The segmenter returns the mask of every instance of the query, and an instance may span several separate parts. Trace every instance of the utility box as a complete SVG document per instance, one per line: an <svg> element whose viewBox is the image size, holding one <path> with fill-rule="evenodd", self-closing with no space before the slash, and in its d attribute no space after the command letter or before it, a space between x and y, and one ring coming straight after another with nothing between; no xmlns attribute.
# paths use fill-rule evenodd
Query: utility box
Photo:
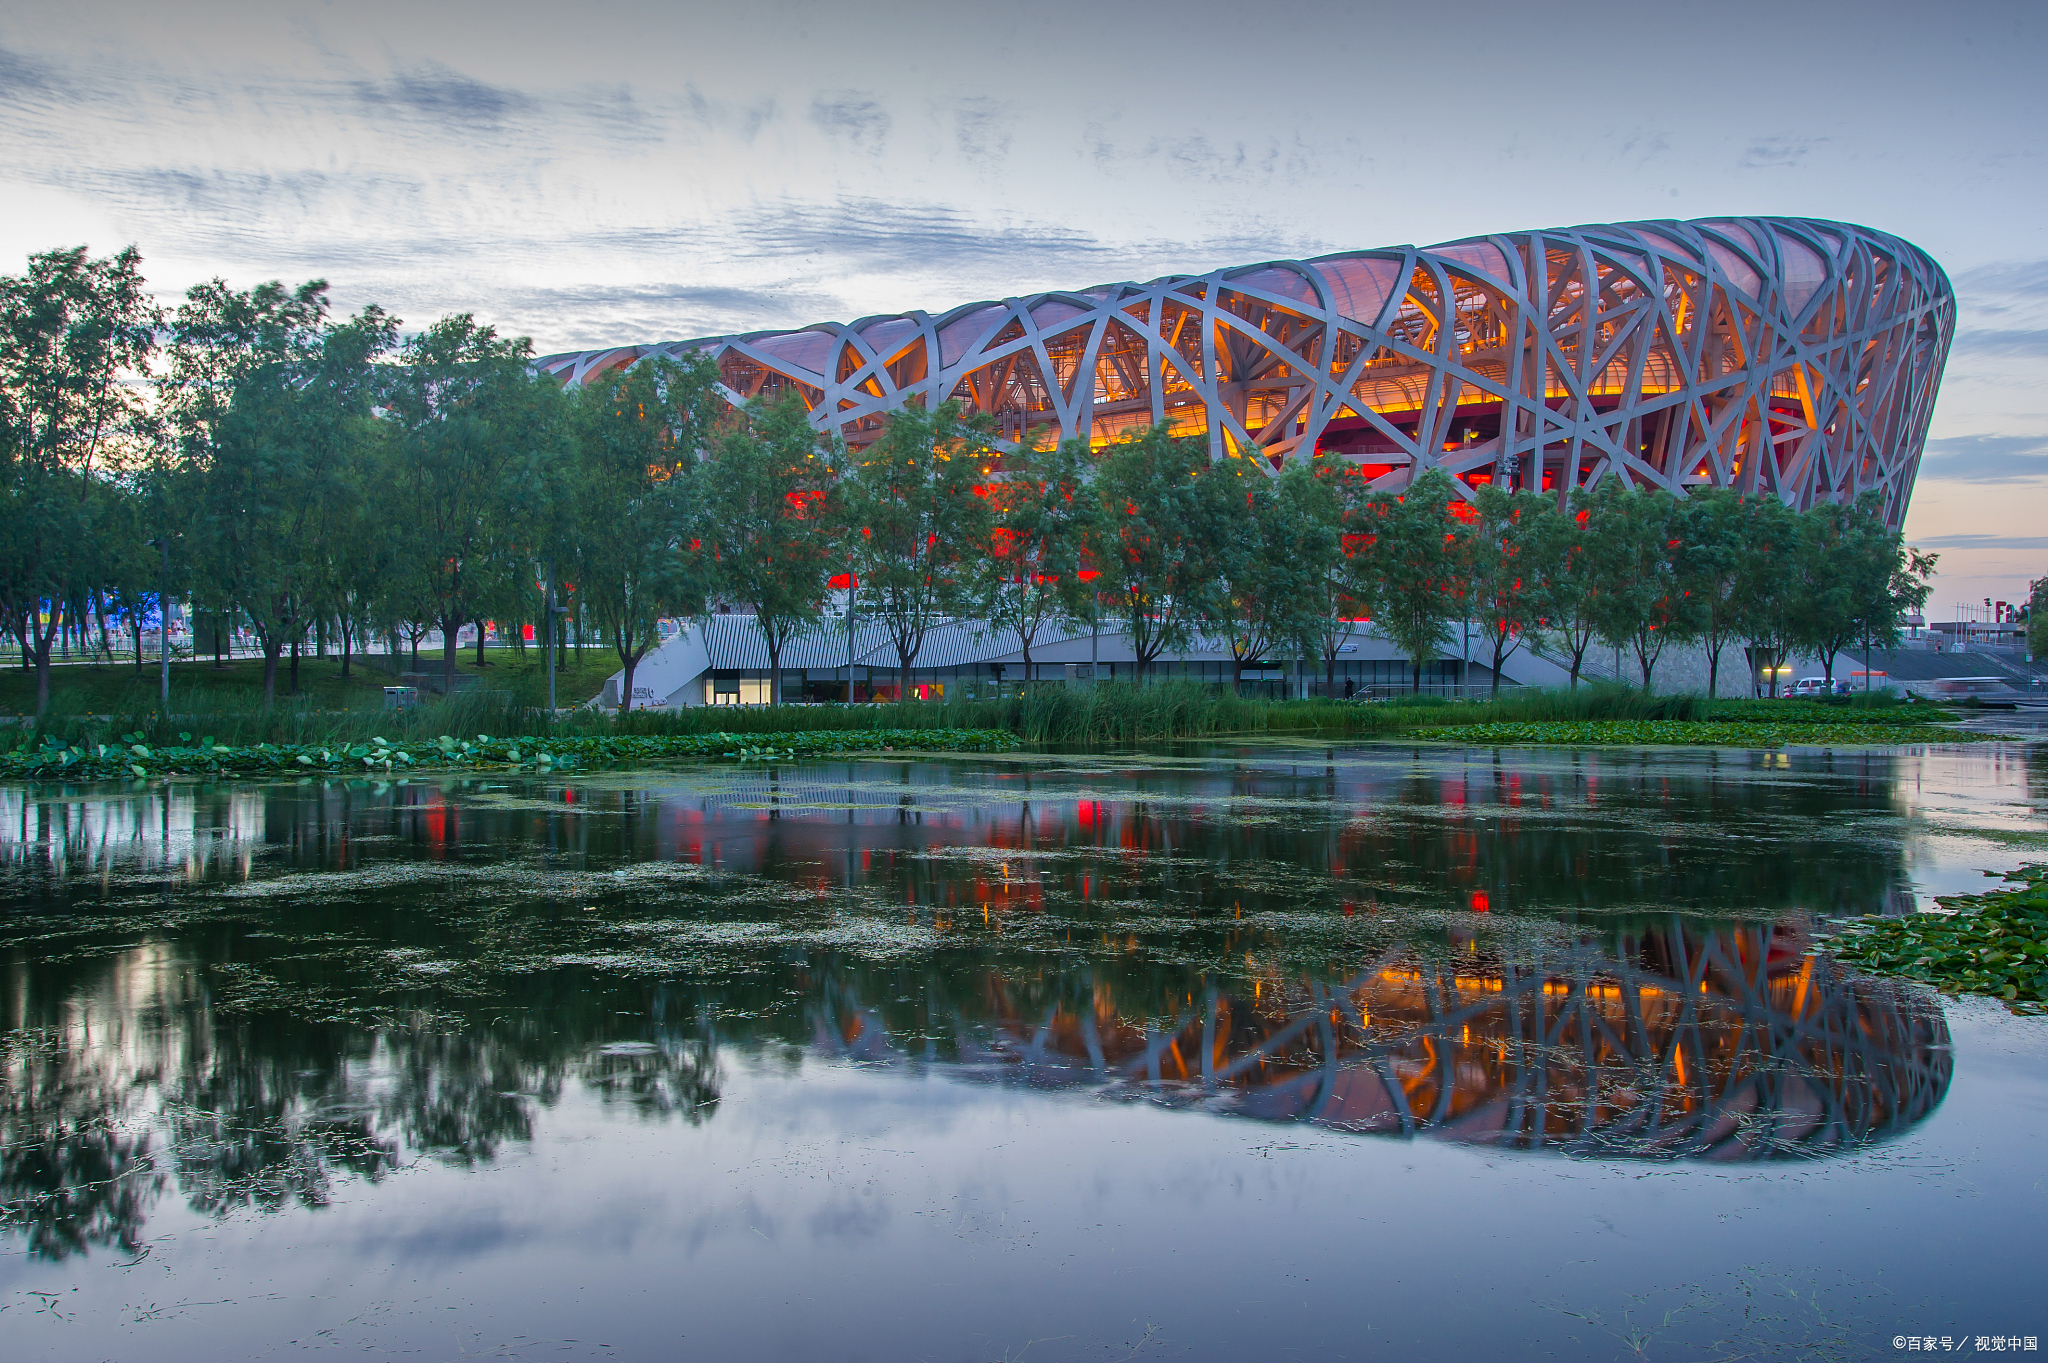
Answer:
<svg viewBox="0 0 2048 1363"><path fill-rule="evenodd" d="M383 690L384 694L384 707L388 709L404 709L416 707L419 702L419 688L412 686L385 686Z"/></svg>

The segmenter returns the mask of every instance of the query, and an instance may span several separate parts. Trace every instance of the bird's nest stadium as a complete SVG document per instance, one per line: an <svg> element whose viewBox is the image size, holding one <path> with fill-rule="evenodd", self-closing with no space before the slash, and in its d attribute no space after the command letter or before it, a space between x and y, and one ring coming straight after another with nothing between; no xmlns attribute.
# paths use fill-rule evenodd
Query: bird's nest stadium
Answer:
<svg viewBox="0 0 2048 1363"><path fill-rule="evenodd" d="M837 323L546 356L539 366L570 383L649 357L703 351L717 364L725 398L736 404L787 391L800 395L817 426L857 446L874 440L892 408L952 400L994 419L1006 444L1083 438L1097 448L1150 425L1207 438L1213 457L1253 457L1276 469L1315 450L1342 455L1381 488L1400 489L1422 470L1440 466L1468 491L1489 482L1562 495L1612 479L1678 494L1701 486L1777 495L1797 509L1879 492L1888 524L1902 523L1955 323L1954 292L1939 265L1911 243L1867 228L1810 218L1719 218L1530 231L1244 266Z"/></svg>

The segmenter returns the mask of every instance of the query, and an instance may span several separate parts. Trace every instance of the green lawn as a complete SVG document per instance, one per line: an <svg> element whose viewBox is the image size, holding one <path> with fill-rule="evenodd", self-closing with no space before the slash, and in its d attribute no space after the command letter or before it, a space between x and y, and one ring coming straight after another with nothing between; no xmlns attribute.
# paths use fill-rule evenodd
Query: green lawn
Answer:
<svg viewBox="0 0 2048 1363"><path fill-rule="evenodd" d="M132 661L99 665L56 664L51 669L52 710L59 713L140 713L158 709L158 664L151 658L139 674ZM174 713L248 709L261 701L262 660L239 657L218 668L210 661L172 662L172 709ZM339 657L302 657L299 670L300 696L293 702L288 693L289 660L280 661L279 701L323 710L379 708L383 703L383 688L397 679L352 658L349 678L342 678ZM512 693L522 704L543 705L547 693L541 653L529 648L523 661L512 650L487 652L487 665L478 673L473 648L460 655L458 673L478 676L477 688ZM567 666L557 670L557 704L568 708L593 698L620 664L612 650L586 650L579 665L572 649ZM17 665L0 669L0 715L24 715L34 709L35 674ZM440 655L422 653L421 670L439 671Z"/></svg>

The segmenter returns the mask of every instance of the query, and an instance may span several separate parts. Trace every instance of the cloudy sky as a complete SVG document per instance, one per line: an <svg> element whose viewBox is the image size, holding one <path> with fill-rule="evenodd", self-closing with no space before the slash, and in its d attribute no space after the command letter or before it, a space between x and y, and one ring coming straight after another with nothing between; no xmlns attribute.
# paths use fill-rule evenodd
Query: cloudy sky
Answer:
<svg viewBox="0 0 2048 1363"><path fill-rule="evenodd" d="M465 309L550 351L777 326L1303 254L1590 221L1786 213L1857 221L1913 239L1948 268L1962 300L1962 322L1908 524L1909 538L1944 555L1933 609L1990 596L2015 601L2048 567L2048 198L2042 143L2048 124L2048 5L1917 0L1419 5L1039 0L1029 3L527 3L454 0L147 4L0 0L0 271L54 245L139 246L166 296L202 279L328 278L342 307L378 300L413 324Z"/></svg>

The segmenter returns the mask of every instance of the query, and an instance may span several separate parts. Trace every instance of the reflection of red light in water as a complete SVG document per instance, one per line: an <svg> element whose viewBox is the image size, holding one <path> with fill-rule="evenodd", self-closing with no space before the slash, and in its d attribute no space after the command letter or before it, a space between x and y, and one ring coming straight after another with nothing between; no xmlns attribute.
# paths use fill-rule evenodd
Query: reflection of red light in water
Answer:
<svg viewBox="0 0 2048 1363"><path fill-rule="evenodd" d="M1084 875L1082 888L1084 900L1088 898L1090 894L1090 877Z"/></svg>
<svg viewBox="0 0 2048 1363"><path fill-rule="evenodd" d="M1487 893L1482 891L1474 891L1471 896L1471 911L1478 913L1485 913L1490 911L1490 899Z"/></svg>
<svg viewBox="0 0 2048 1363"><path fill-rule="evenodd" d="M1078 826L1085 829L1091 829L1095 827L1098 816L1097 806L1094 802L1082 801L1077 804L1076 811L1076 817Z"/></svg>
<svg viewBox="0 0 2048 1363"><path fill-rule="evenodd" d="M1343 913L1347 916L1354 916L1356 912L1356 907L1354 903L1348 901L1343 904Z"/></svg>
<svg viewBox="0 0 2048 1363"><path fill-rule="evenodd" d="M564 789L563 794L564 803L573 804L577 802L576 797L576 792L572 789Z"/></svg>

